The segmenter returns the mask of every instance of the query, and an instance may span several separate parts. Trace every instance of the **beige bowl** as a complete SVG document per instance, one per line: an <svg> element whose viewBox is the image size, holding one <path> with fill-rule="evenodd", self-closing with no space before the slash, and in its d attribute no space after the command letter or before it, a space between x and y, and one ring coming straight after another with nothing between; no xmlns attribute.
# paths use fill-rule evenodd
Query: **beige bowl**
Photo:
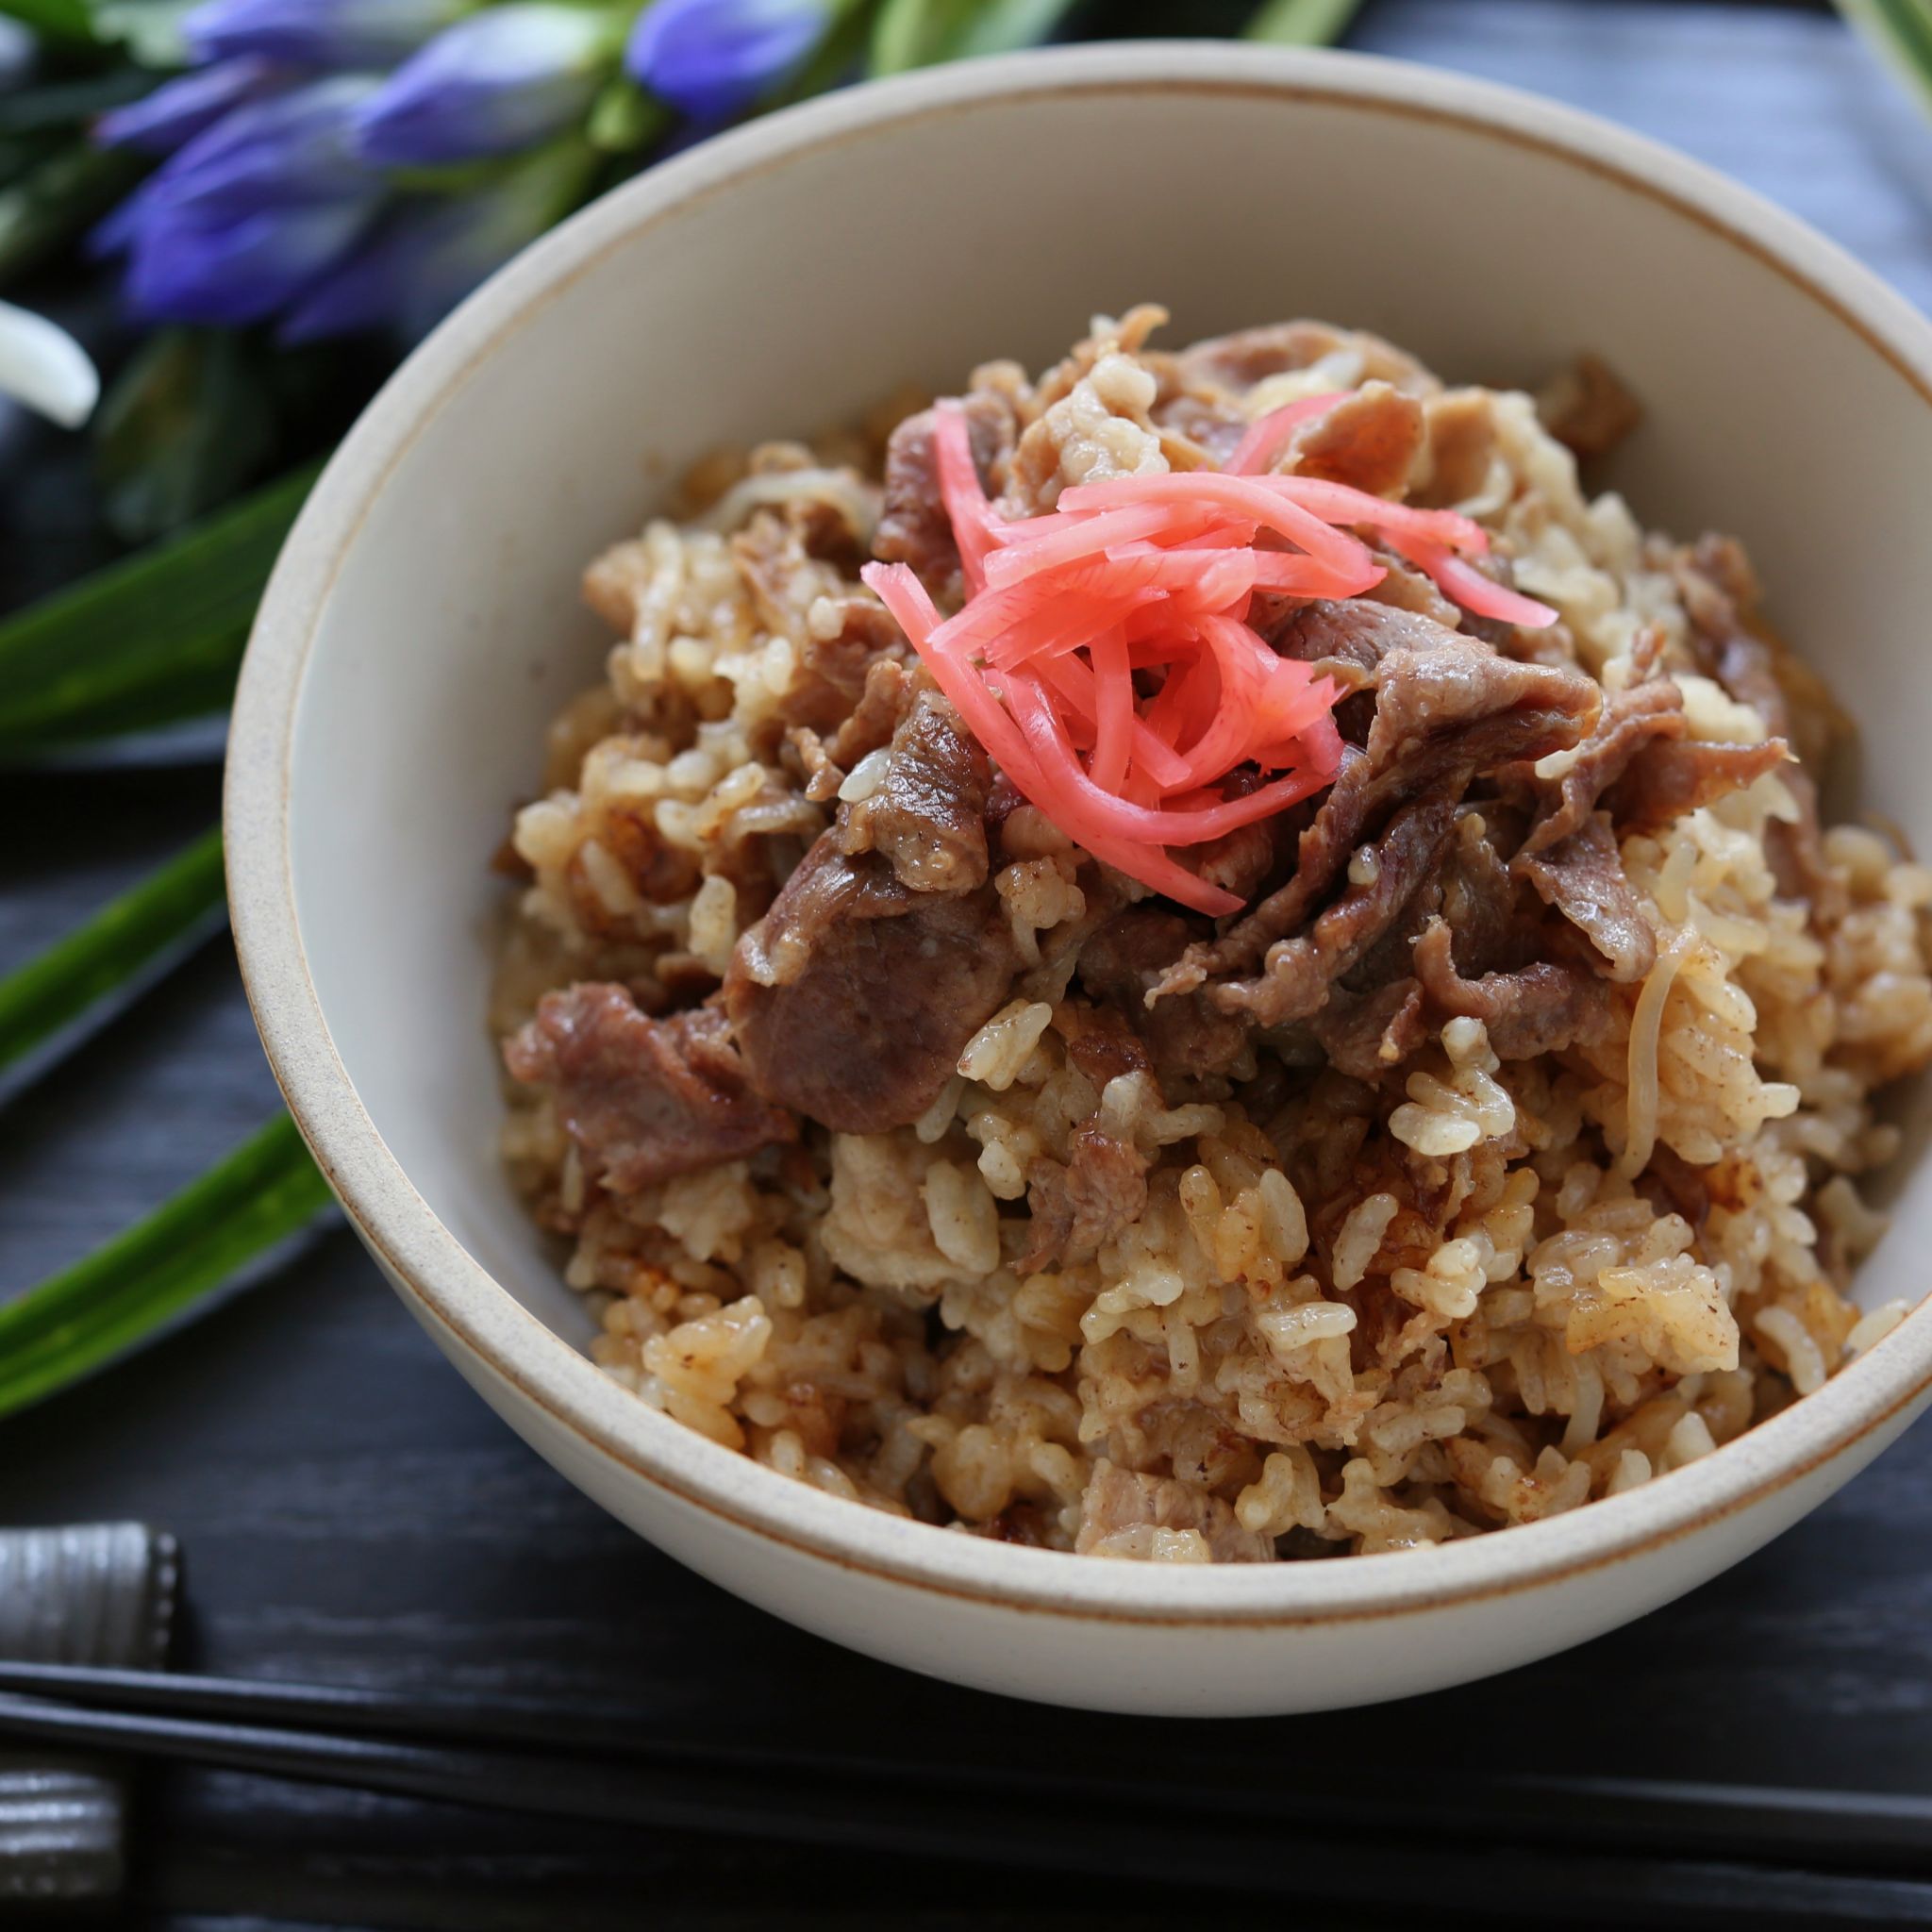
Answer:
<svg viewBox="0 0 1932 1932"><path fill-rule="evenodd" d="M583 1357L590 1323L495 1165L496 1078L483 1024L496 883L485 864L535 775L542 721L596 673L603 641L576 599L583 560L641 523L674 474L711 445L823 427L908 378L944 386L991 355L1049 359L1096 312L1158 298L1174 310L1174 340L1305 312L1380 330L1462 379L1530 380L1581 345L1606 352L1650 406L1618 478L1650 523L1739 530L1762 564L1777 618L1819 660L1866 728L1871 801L1932 850L1932 770L1922 665L1932 598L1932 327L1810 230L1688 160L1578 114L1504 90L1368 58L1144 42L1024 56L848 92L711 142L610 195L520 258L437 333L375 402L328 468L282 555L253 638L235 715L226 816L236 936L265 1043L292 1110L372 1253L458 1369L537 1451L623 1521L700 1572L775 1613L868 1653L960 1682L1067 1704L1173 1713L1270 1713L1390 1698L1517 1665L1635 1618L1734 1563L1827 1496L1904 1428L1932 1387L1932 1315L1923 1309L1826 1387L1705 1460L1570 1515L1422 1553L1208 1571L1074 1559L901 1522L790 1482L648 1409ZM1860 1287L1866 1300L1919 1296L1932 1181L1917 1175Z"/></svg>

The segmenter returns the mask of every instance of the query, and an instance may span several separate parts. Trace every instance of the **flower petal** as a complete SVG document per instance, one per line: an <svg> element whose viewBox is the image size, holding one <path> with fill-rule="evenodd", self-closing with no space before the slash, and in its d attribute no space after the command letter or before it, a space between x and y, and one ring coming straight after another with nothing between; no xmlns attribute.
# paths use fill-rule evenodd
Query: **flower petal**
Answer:
<svg viewBox="0 0 1932 1932"><path fill-rule="evenodd" d="M626 47L625 65L633 77L667 102L702 122L723 120L740 112L791 75L822 39L830 19L826 0L657 0L640 16Z"/></svg>
<svg viewBox="0 0 1932 1932"><path fill-rule="evenodd" d="M86 422L99 397L99 376L89 356L72 337L43 316L0 302L0 390L64 427L75 428Z"/></svg>
<svg viewBox="0 0 1932 1932"><path fill-rule="evenodd" d="M232 109L269 92L275 84L275 69L270 61L248 54L168 80L141 99L101 116L93 125L96 142L158 156L168 155L211 127Z"/></svg>
<svg viewBox="0 0 1932 1932"><path fill-rule="evenodd" d="M239 55L258 55L298 65L329 69L389 64L405 57L465 11L464 0L208 0L186 15L181 29L195 58L203 61Z"/></svg>
<svg viewBox="0 0 1932 1932"><path fill-rule="evenodd" d="M511 4L490 8L449 27L397 69L358 116L358 137L363 156L383 165L431 165L475 158L529 146L565 129L587 110L618 47L614 16L573 6Z"/></svg>

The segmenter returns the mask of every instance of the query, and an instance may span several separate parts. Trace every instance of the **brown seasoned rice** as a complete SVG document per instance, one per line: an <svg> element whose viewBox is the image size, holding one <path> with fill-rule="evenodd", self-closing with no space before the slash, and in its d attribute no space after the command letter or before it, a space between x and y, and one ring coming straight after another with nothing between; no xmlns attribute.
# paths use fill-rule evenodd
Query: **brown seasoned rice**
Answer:
<svg viewBox="0 0 1932 1932"><path fill-rule="evenodd" d="M833 1493L958 1529L1100 1555L1173 1561L1405 1549L1552 1514L1647 1481L1721 1446L1870 1347L1905 1310L1853 1307L1847 1280L1882 1229L1859 1185L1897 1150L1874 1093L1932 1058L1931 875L1875 831L1843 824L1824 835L1822 881L1804 897L1781 891L1766 839L1796 808L1776 774L1622 845L1658 950L1641 985L1617 988L1612 1033L1558 1054L1500 1063L1479 1021L1462 1018L1374 1085L1321 1065L1283 1071L1263 1041L1224 1076L1165 1094L1144 1071L1096 1083L1073 1061L1058 1020L1069 971L1040 941L1086 913L1092 864L1031 807L1007 820L996 885L1024 970L921 1119L880 1135L824 1132L625 1194L597 1185L545 1090L510 1083L503 1151L516 1186L569 1247L566 1275L601 1311L594 1359L640 1398L726 1446ZM511 1035L545 990L585 979L626 984L662 1011L714 989L766 878L783 878L840 807L867 797L880 754L828 768L786 724L810 640L826 636L878 512L877 463L888 420L821 449L779 443L709 465L683 521L660 518L591 566L589 598L621 631L606 678L551 724L542 797L517 814L513 848L529 874L504 952L491 1025ZM1614 494L1589 495L1528 395L1443 388L1418 372L1428 427L1411 487L1486 524L1524 590L1558 607L1563 658L1620 691L1644 635L1660 636L1694 739L1749 743L1767 735L1757 711L1691 666L1672 553ZM1033 386L1009 364L975 377L1011 398L1066 478L1165 464L1140 310ZM1028 1170L1093 1119L1148 1160L1144 1208L1108 1228L1093 1257L1026 1273ZM1382 344L1326 331L1307 361L1251 389L1247 415L1408 364Z"/></svg>

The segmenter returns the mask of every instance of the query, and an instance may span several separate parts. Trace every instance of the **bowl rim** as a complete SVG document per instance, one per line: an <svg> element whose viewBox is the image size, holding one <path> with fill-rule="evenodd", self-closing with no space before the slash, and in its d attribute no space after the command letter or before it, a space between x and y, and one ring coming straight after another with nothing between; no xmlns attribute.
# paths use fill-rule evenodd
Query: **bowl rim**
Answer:
<svg viewBox="0 0 1932 1932"><path fill-rule="evenodd" d="M1111 1623L1277 1627L1418 1613L1548 1586L1660 1549L1759 1503L1844 1453L1918 1402L1932 1384L1932 1305L1922 1299L1893 1331L1820 1389L1701 1460L1586 1508L1432 1549L1315 1564L1172 1566L1094 1562L933 1528L822 1492L730 1451L641 1403L515 1300L441 1223L385 1144L339 1058L308 966L295 904L291 838L292 758L305 672L323 609L375 497L426 421L452 403L498 341L537 319L556 294L641 233L799 155L850 141L891 139L936 116L1074 93L1204 93L1308 102L1447 124L1576 169L1661 206L1779 274L1852 331L1932 406L1932 326L1874 275L1807 225L1689 157L1588 114L1514 89L1375 57L1173 40L1036 50L909 75L808 102L712 140L612 191L521 254L443 323L386 384L330 459L279 556L252 632L234 708L224 797L229 898L242 974L271 1065L293 1118L356 1227L411 1307L447 1350L569 1434L582 1452L744 1534L886 1582L983 1605Z"/></svg>

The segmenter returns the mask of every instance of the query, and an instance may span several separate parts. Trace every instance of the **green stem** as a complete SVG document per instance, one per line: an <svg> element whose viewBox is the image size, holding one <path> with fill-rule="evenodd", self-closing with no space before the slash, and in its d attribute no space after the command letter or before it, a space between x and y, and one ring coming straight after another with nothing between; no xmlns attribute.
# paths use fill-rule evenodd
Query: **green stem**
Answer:
<svg viewBox="0 0 1932 1932"><path fill-rule="evenodd" d="M1247 40L1281 44L1316 47L1332 45L1343 36L1361 4L1361 0L1269 0L1250 21L1243 33Z"/></svg>
<svg viewBox="0 0 1932 1932"><path fill-rule="evenodd" d="M1841 13L1865 37L1916 96L1922 108L1932 112L1932 6L1925 0L1837 0Z"/></svg>
<svg viewBox="0 0 1932 1932"><path fill-rule="evenodd" d="M275 557L314 479L315 468L307 467L174 539L148 548L0 624L0 756L39 754L56 746L117 732L148 730L225 707L252 617Z"/></svg>
<svg viewBox="0 0 1932 1932"><path fill-rule="evenodd" d="M90 11L85 0L0 0L0 13L19 21L38 33L84 42L93 39Z"/></svg>
<svg viewBox="0 0 1932 1932"><path fill-rule="evenodd" d="M950 60L992 55L1036 44L1052 34L1069 8L1072 0L885 0L874 22L868 58L869 72L877 77Z"/></svg>
<svg viewBox="0 0 1932 1932"><path fill-rule="evenodd" d="M62 1390L153 1335L192 1306L228 1283L238 1270L300 1233L330 1203L329 1191L289 1117L278 1117L148 1216L73 1265L0 1308L0 1415L10 1413Z"/></svg>
<svg viewBox="0 0 1932 1932"><path fill-rule="evenodd" d="M82 140L58 150L0 191L0 283L11 284L51 258L108 210L142 175L145 163L122 151L100 149Z"/></svg>
<svg viewBox="0 0 1932 1932"><path fill-rule="evenodd" d="M215 927L225 899L220 829L213 829L105 907L71 933L0 981L0 1069L14 1067L34 1050L43 1048L109 994L130 991Z"/></svg>

